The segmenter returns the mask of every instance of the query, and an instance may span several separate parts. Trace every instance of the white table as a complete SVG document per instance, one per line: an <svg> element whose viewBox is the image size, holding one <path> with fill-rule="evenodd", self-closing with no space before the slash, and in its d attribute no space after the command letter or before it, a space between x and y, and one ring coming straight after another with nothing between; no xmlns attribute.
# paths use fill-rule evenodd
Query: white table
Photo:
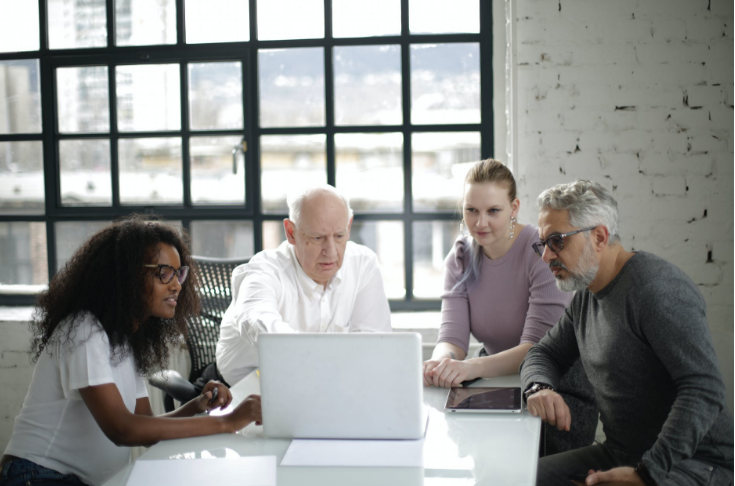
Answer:
<svg viewBox="0 0 735 486"><path fill-rule="evenodd" d="M541 421L524 410L521 414L446 414L443 409L447 393L446 389L430 387L424 389L424 402L429 408L429 421L424 444L424 467L277 467L278 486L295 485L373 485L398 486L439 485L460 486L476 484L509 485L535 485L541 426ZM156 444L140 457L138 461L162 459L183 460L195 458L252 456L275 456L279 465L290 444L290 440L264 438L262 428L251 424L237 434L223 434L206 437L166 441ZM247 396L260 391L259 380L254 372L230 389L236 404ZM521 386L517 375L478 381L473 386ZM108 481L105 486L124 486L132 468L131 464Z"/></svg>

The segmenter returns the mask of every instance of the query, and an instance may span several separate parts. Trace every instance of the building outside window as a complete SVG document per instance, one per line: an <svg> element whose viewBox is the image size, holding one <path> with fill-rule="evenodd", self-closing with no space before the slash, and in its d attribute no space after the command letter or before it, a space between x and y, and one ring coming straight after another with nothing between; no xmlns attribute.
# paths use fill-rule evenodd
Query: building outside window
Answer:
<svg viewBox="0 0 735 486"><path fill-rule="evenodd" d="M464 174L474 162L493 155L491 2L420 0L103 0L50 0L43 2L0 3L0 257L0 304L32 303L35 293L62 267L83 240L118 217L134 212L154 213L189 230L194 255L225 258L245 257L282 243L287 193L305 185L331 183L350 197L355 214L351 239L375 250L381 263L386 291L394 310L439 309L443 280L443 261L458 233L458 210Z"/></svg>

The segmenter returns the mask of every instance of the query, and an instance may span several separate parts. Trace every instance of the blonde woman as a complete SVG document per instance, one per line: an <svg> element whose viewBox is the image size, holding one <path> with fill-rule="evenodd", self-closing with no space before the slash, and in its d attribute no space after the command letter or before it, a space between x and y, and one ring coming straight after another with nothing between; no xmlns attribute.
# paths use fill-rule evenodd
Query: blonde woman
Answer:
<svg viewBox="0 0 735 486"><path fill-rule="evenodd" d="M501 376L517 373L526 354L561 317L572 296L558 289L552 273L533 251L532 243L538 240L538 227L517 222L521 203L517 198L515 180L510 170L499 161L488 159L475 164L466 175L462 205L463 227L468 233L459 237L445 261L445 290L442 296L442 321L437 344L430 360L424 362L424 383L428 386L450 387L475 378ZM597 413L589 383L578 362L567 376L562 390L579 409L572 432L548 431L547 452L558 452L592 444L597 421ZM483 344L479 356L467 358L470 334Z"/></svg>

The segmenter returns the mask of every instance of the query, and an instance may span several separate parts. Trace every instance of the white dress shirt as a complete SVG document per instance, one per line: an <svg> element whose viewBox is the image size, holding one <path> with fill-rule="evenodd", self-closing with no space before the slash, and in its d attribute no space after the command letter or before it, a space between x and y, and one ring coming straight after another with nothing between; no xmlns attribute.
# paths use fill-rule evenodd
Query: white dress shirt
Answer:
<svg viewBox="0 0 735 486"><path fill-rule="evenodd" d="M391 332L390 312L376 255L366 247L349 241L346 246L342 266L325 288L310 278L303 270L298 262L292 245L285 240L277 249L261 251L247 263L236 268L232 275L232 301L222 321L216 352L217 367L226 381L232 386L258 365L257 338L261 332Z"/></svg>

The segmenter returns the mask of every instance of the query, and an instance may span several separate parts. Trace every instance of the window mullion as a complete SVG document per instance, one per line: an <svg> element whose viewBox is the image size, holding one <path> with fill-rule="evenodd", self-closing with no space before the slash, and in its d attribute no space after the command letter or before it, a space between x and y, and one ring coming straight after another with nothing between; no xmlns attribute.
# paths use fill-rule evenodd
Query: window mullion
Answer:
<svg viewBox="0 0 735 486"><path fill-rule="evenodd" d="M412 132L411 123L410 57L409 28L409 0L401 0L401 61L402 83L403 137L403 164L404 186L404 249L406 302L411 302L413 298L413 220L412 195L412 169L411 136Z"/></svg>
<svg viewBox="0 0 735 486"><path fill-rule="evenodd" d="M182 126L181 135L182 171L183 185L183 203L184 207L189 208L193 207L191 195L191 172L190 149L190 137L188 92L189 88L188 77L188 62L179 62L180 72L180 78L181 128Z"/></svg>
<svg viewBox="0 0 735 486"><path fill-rule="evenodd" d="M492 27L493 23L492 10L492 2L486 2L480 1L480 89L481 105L480 109L481 119L481 158L496 157L494 140L493 89L493 56Z"/></svg>
<svg viewBox="0 0 735 486"><path fill-rule="evenodd" d="M120 192L119 169L119 155L118 146L119 136L117 124L117 105L116 82L116 64L111 62L108 66L108 81L110 128L110 161L112 208L120 208Z"/></svg>

